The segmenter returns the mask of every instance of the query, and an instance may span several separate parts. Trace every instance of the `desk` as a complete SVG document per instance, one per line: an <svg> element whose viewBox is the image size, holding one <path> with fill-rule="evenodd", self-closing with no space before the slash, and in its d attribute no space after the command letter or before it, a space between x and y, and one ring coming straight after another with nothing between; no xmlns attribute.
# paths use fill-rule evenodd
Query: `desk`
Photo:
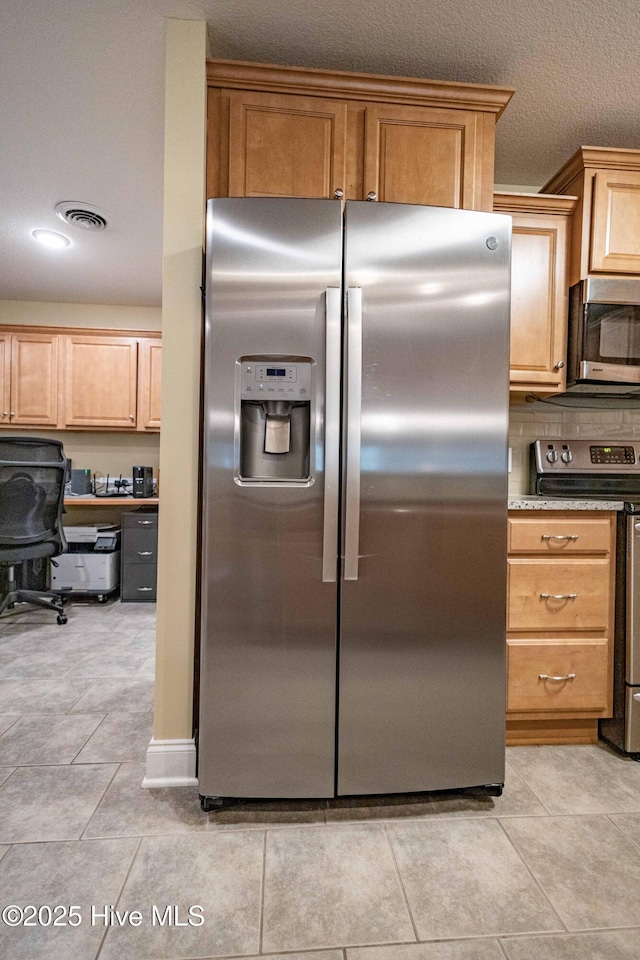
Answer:
<svg viewBox="0 0 640 960"><path fill-rule="evenodd" d="M143 498L136 498L132 496L120 497L97 497L93 495L88 495L84 496L65 496L64 501L65 508L72 506L85 506L89 507L112 506L132 507L158 505L159 501L159 497Z"/></svg>
<svg viewBox="0 0 640 960"><path fill-rule="evenodd" d="M86 496L64 497L64 505L63 524L72 525L83 523L116 523L120 526L123 513L138 509L151 507L159 509L159 497L146 498L122 497L98 497L86 495Z"/></svg>

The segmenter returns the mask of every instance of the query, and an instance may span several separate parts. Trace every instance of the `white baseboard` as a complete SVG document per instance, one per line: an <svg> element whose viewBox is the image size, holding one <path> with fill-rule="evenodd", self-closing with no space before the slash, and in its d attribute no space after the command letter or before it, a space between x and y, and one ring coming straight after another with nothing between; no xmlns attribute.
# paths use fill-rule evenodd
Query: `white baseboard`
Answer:
<svg viewBox="0 0 640 960"><path fill-rule="evenodd" d="M141 785L146 788L189 786L198 786L198 780L195 775L196 767L196 749L194 739L156 740L152 738L148 747L146 757L146 774Z"/></svg>

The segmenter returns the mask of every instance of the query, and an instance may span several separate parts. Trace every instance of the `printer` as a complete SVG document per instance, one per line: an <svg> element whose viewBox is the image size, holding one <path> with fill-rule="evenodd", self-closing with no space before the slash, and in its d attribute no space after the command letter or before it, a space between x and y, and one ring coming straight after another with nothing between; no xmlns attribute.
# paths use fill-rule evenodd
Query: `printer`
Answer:
<svg viewBox="0 0 640 960"><path fill-rule="evenodd" d="M118 589L120 576L120 526L113 524L85 524L74 526L64 526L64 532L68 547L68 551L51 562L51 591L62 594L75 594L96 595L100 601L106 602L109 595Z"/></svg>

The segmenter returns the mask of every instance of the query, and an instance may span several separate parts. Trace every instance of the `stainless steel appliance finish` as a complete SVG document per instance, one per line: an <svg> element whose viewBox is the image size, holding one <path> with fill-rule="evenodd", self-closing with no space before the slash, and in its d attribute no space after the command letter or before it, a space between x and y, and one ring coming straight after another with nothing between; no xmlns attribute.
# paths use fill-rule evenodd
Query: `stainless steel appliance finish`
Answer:
<svg viewBox="0 0 640 960"><path fill-rule="evenodd" d="M207 224L207 282L203 507L203 567L199 750L200 793L236 797L326 797L334 794L336 635L337 583L323 581L324 440L325 374L317 377L310 419L311 444L308 482L244 481L240 478L241 374L243 361L298 356L325 370L325 289L340 287L342 256L340 203L308 200L223 199L210 202Z"/></svg>
<svg viewBox="0 0 640 960"><path fill-rule="evenodd" d="M613 717L599 720L599 737L619 749L640 758L640 445L637 441L617 440L609 441L560 441L538 440L531 445L531 470L532 492L547 497L579 497L625 501L624 511L618 515L616 558L616 597L613 686Z"/></svg>
<svg viewBox="0 0 640 960"><path fill-rule="evenodd" d="M346 216L345 277L348 322L347 459L345 534L345 577L341 592L340 690L338 754L338 794L349 794L440 789L501 780L504 758L504 598L506 589L505 460L508 297L505 288L509 246L507 224L473 213L387 204L347 203ZM500 252L487 249L489 236L500 237Z"/></svg>
<svg viewBox="0 0 640 960"><path fill-rule="evenodd" d="M350 201L344 207L338 200L239 199L208 202L202 633L199 747L199 792L205 797L309 797L441 789L500 783L504 780L506 472L510 220L504 216L466 211ZM309 411L310 454L307 478L254 475L240 469L243 369L264 361L285 370L297 360L311 364L313 385ZM346 228L344 288L342 282L343 224Z"/></svg>
<svg viewBox="0 0 640 960"><path fill-rule="evenodd" d="M611 384L640 386L640 280L629 278L591 278L580 282L570 289L570 298L567 383L571 386L577 384Z"/></svg>

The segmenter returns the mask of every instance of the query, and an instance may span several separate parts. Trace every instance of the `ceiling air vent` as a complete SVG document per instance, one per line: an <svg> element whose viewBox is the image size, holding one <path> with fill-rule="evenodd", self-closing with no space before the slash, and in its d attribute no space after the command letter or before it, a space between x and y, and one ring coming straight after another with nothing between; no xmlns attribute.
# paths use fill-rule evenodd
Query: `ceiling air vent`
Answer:
<svg viewBox="0 0 640 960"><path fill-rule="evenodd" d="M60 219L66 222L84 230L95 231L105 230L108 222L105 216L99 209L92 205L78 202L68 201L59 203L55 206L55 212Z"/></svg>

